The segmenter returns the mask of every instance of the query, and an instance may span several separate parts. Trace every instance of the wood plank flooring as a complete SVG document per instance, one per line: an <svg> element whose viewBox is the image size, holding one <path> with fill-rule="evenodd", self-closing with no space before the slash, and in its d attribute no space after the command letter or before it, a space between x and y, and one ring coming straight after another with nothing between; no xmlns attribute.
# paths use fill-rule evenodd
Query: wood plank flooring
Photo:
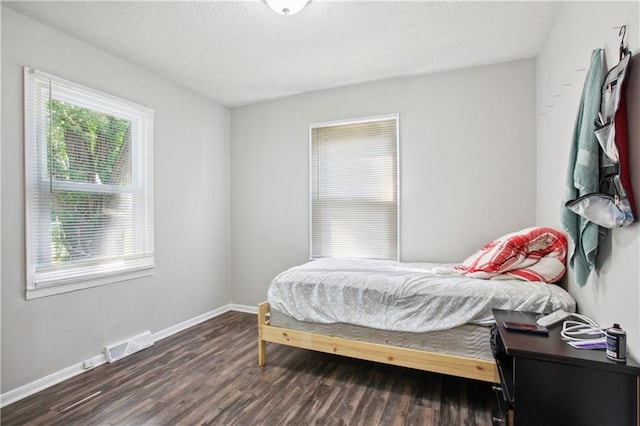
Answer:
<svg viewBox="0 0 640 426"><path fill-rule="evenodd" d="M337 425L490 425L493 396L490 384L271 344L267 343L267 366L257 367L257 320L255 315L236 312L229 312L162 340L151 347L113 363L101 366L3 408L0 415L2 425Z"/></svg>

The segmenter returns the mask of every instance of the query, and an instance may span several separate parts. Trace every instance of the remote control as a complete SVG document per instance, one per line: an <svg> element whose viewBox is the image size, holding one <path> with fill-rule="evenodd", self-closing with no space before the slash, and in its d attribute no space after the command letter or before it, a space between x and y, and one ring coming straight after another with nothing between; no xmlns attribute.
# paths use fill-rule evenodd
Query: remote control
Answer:
<svg viewBox="0 0 640 426"><path fill-rule="evenodd" d="M570 314L562 310L558 310L537 319L536 323L541 326L546 327L550 326L570 316Z"/></svg>

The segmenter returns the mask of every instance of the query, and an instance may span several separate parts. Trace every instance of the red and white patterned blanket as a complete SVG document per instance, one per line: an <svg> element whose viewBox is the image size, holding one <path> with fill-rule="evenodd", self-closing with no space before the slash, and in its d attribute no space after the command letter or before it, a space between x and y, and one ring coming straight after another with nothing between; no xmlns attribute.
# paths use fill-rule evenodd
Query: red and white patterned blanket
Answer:
<svg viewBox="0 0 640 426"><path fill-rule="evenodd" d="M475 253L464 260L462 264L453 268L456 272L471 277L485 279L518 279L528 281L540 281L548 283L556 283L563 277L566 271L567 240L563 233L549 227L533 227L505 235L487 244Z"/></svg>

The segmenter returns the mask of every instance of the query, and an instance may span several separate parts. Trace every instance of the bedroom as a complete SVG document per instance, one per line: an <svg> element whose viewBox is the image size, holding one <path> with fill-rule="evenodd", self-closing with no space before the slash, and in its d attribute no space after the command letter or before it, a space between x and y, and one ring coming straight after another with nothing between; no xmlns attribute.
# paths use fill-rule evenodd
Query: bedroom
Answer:
<svg viewBox="0 0 640 426"><path fill-rule="evenodd" d="M177 329L180 324L230 308L253 308L265 298L268 282L283 269L304 262L308 255L307 139L309 123L398 112L401 118L401 260L458 261L498 235L532 225L557 226L570 140L584 74L591 49L605 47L608 63L614 63L619 38L614 26L628 25L627 40L632 53L639 49L638 2L566 2L559 8L555 23L535 57L425 75L409 76L319 91L255 104L230 108L2 7L2 16L2 386L3 402L17 390L26 392L99 354L104 345L145 330L160 331ZM21 119L22 80L21 67L26 64L121 96L130 97L155 108L155 229L157 270L153 277L27 301L24 297L24 225ZM569 289L584 313L604 324L620 322L628 332L630 354L640 355L640 232L635 225L611 233L597 280L579 289L568 275ZM631 120L632 149L638 146L638 121ZM638 93L638 67L634 67L631 91ZM639 116L638 96L629 107L632 114ZM426 143L426 137L455 143ZM632 152L632 163L639 164L638 150ZM485 186L494 189L488 194L475 190ZM640 177L633 176L637 194Z"/></svg>

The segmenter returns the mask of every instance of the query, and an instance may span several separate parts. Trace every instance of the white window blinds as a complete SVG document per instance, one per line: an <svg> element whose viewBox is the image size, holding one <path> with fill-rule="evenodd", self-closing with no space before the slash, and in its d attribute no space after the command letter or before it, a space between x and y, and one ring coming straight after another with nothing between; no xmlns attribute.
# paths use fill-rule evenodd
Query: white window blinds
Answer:
<svg viewBox="0 0 640 426"><path fill-rule="evenodd" d="M25 151L27 250L27 298L44 296L149 274L154 266L152 183L152 156L153 110L79 85L36 70L25 68Z"/></svg>
<svg viewBox="0 0 640 426"><path fill-rule="evenodd" d="M311 126L311 258L339 256L380 259L398 259L398 115L393 115L342 123L316 124Z"/></svg>

